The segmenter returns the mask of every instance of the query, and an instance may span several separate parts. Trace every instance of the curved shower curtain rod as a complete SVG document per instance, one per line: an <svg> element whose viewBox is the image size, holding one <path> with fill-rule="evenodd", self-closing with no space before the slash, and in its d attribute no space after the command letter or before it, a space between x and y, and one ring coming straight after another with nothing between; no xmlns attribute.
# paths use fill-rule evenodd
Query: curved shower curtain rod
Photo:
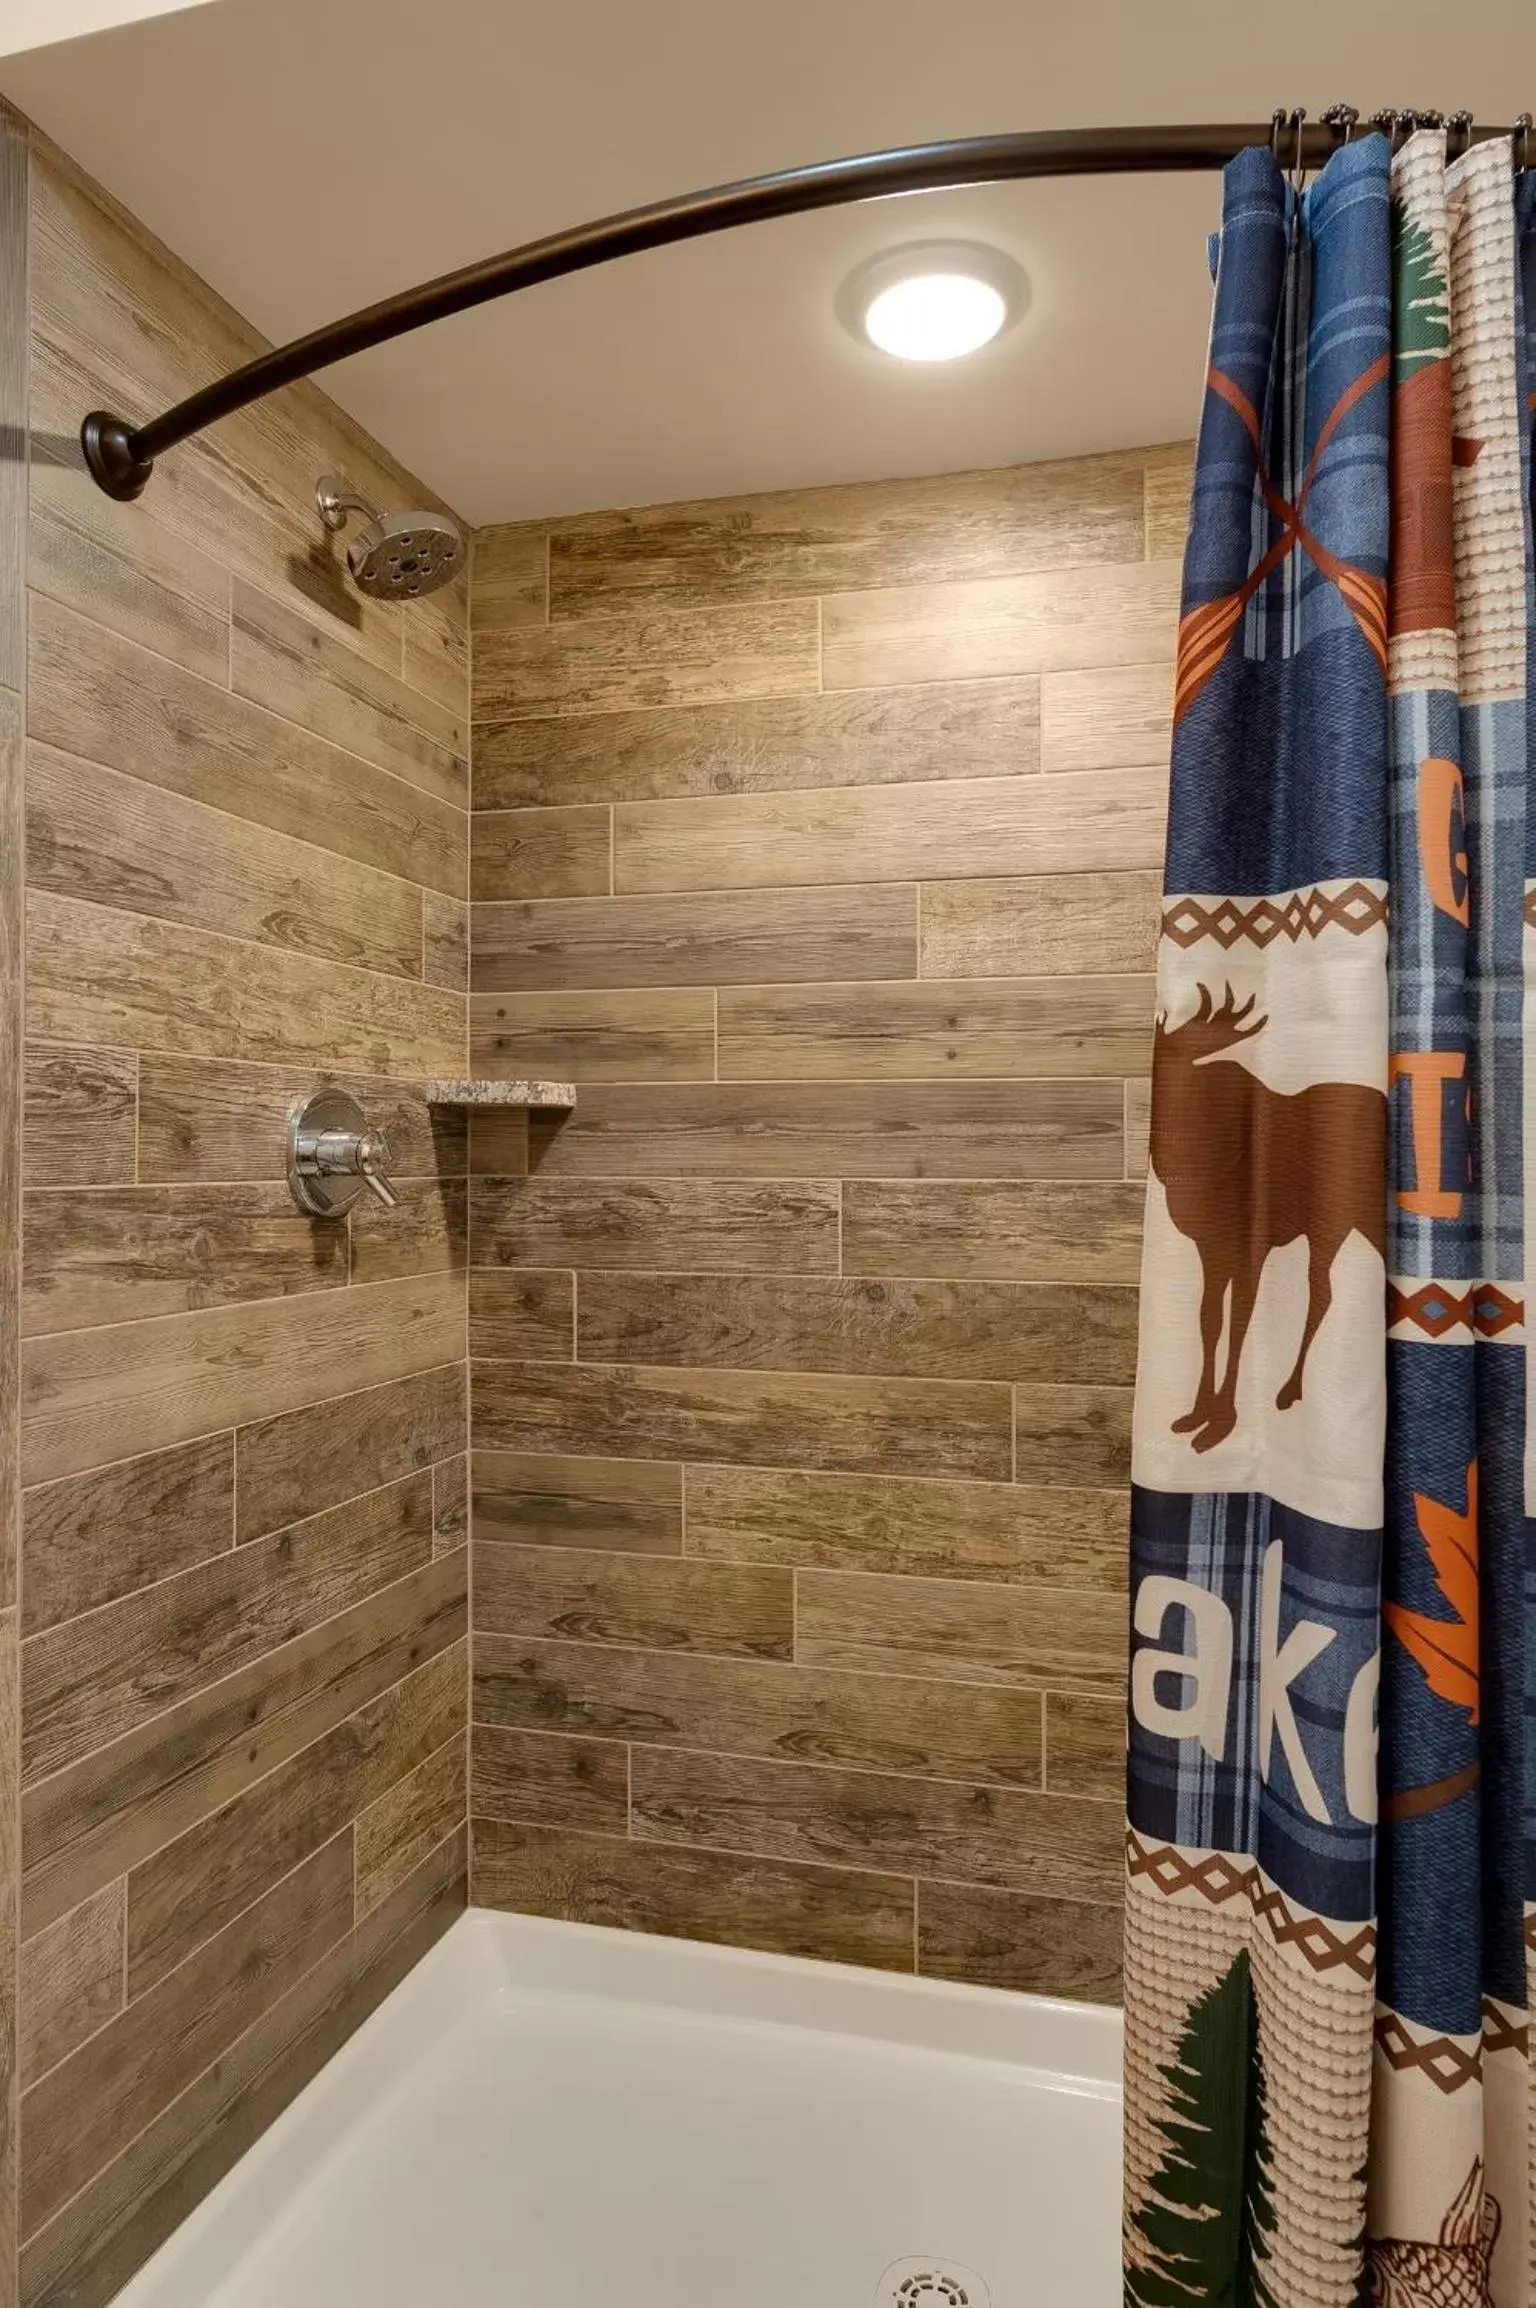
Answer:
<svg viewBox="0 0 1536 2308"><path fill-rule="evenodd" d="M86 464L103 491L120 500L136 499L151 478L155 457L224 417L324 367L441 319L540 283L647 250L782 216L903 193L1009 180L1221 169L1243 148L1266 143L1298 173L1322 165L1352 134L1360 114L1340 105L1309 126L1304 111L1278 112L1266 124L1133 127L1014 133L899 148L766 175L636 208L542 238L380 301L251 360L138 427L110 412L94 411L82 421L81 440ZM1416 125L1443 124L1466 145L1510 135L1519 141L1518 164L1527 164L1533 123L1527 113L1510 129L1474 128L1470 115L1399 111L1376 114L1368 125L1397 134Z"/></svg>

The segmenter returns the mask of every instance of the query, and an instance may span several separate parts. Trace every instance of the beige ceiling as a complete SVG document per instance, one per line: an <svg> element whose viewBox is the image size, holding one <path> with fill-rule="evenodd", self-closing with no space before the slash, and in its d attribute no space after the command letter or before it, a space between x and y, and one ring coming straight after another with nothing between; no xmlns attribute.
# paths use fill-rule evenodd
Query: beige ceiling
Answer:
<svg viewBox="0 0 1536 2308"><path fill-rule="evenodd" d="M1495 120L1536 102L1536 21L1526 0L1280 0L1065 0L557 0L217 0L0 62L0 86L270 336L283 338L425 276L596 214L746 174L895 143L1016 128L1268 116L1276 102L1466 104ZM473 521L1045 457L1180 436L1192 429L1209 296L1202 237L1218 211L1214 178L991 187L865 204L635 258L439 325L328 372L328 389ZM1023 264L1034 289L1026 320L996 347L954 368L908 369L852 342L832 311L838 283L872 251L936 234L992 240Z"/></svg>

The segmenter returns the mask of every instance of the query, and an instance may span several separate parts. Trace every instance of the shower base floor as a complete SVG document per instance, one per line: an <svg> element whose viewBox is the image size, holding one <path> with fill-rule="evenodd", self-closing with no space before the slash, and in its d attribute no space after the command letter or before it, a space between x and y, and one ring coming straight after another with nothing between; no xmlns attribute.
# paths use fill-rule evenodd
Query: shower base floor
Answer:
<svg viewBox="0 0 1536 2308"><path fill-rule="evenodd" d="M1119 2014L1089 2007L476 1911L463 1917L118 2297L125 2308L685 2308L1110 2308L1118 2300Z"/></svg>

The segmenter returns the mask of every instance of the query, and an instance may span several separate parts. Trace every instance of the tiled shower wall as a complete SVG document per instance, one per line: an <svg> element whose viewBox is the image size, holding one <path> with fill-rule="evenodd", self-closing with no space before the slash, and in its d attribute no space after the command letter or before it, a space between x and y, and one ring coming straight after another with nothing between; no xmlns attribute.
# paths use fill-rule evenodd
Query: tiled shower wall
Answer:
<svg viewBox="0 0 1536 2308"><path fill-rule="evenodd" d="M254 351L253 334L38 141L30 159L30 328L0 328L0 346L31 348L25 695L26 1028L21 1398L20 2298L36 2307L104 2301L464 1903L464 1136L413 1085L464 1066L466 590L398 612L358 598L313 511L315 477L329 467L394 505L424 494L311 388L283 394L168 457L141 505L113 506L80 471L73 437L94 404L145 415ZM283 1179L282 1125L291 1098L340 1074L395 1139L402 1207L316 1227L297 1216ZM7 876L18 869L20 623L0 623ZM27 481L12 438L0 483L0 542ZM16 168L0 178L0 230L15 228ZM0 2236L0 2301L13 2300L14 2256ZM16 297L16 264L0 248L0 297ZM0 1046L0 1096L18 1078Z"/></svg>
<svg viewBox="0 0 1536 2308"><path fill-rule="evenodd" d="M1127 1453L1156 914L1188 451L1177 449L911 483L825 489L481 531L474 568L471 1048L476 1072L574 1076L579 1106L560 1129L475 1128L470 1196L474 1539L473 1896L481 1903L1026 1988L1108 1997L1117 1994Z"/></svg>

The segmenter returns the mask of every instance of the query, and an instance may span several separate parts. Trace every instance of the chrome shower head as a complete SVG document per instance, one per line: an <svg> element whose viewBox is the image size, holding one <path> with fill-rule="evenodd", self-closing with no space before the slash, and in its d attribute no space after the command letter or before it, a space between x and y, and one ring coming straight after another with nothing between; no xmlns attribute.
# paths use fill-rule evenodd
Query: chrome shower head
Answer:
<svg viewBox="0 0 1536 2308"><path fill-rule="evenodd" d="M316 485L316 504L325 527L335 532L343 527L349 511L364 513L368 522L347 547L348 567L360 591L371 598L398 601L429 593L448 583L464 565L468 548L462 532L449 516L430 511L385 512L335 477L325 474Z"/></svg>

